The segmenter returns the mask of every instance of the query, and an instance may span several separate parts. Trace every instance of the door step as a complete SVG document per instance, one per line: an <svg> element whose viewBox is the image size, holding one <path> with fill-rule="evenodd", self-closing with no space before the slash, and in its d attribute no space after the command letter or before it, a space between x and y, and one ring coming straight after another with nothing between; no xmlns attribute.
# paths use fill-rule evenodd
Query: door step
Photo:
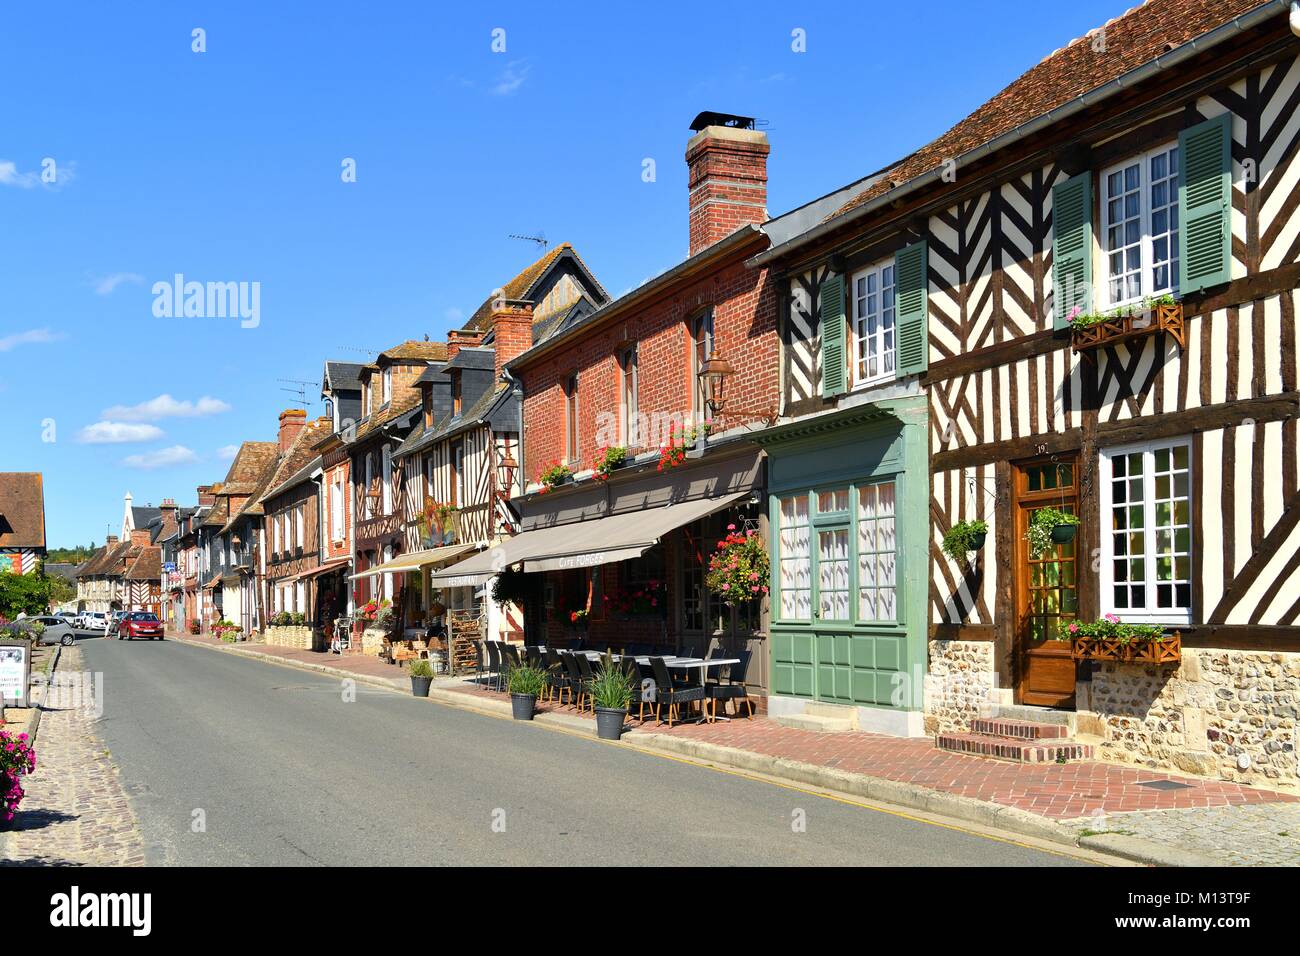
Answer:
<svg viewBox="0 0 1300 956"><path fill-rule="evenodd" d="M1049 739L1061 739L1069 736L1069 729L1064 723L1045 723L1033 721L1009 719L1004 717L975 718L971 723L971 732L982 736L1013 738L1030 740Z"/></svg>
<svg viewBox="0 0 1300 956"><path fill-rule="evenodd" d="M1055 763L1092 758L1094 749L1091 745L1081 743L1061 737L1046 737L1030 738L992 735L981 732L939 734L936 738L936 747L946 751L1025 763Z"/></svg>
<svg viewBox="0 0 1300 956"><path fill-rule="evenodd" d="M802 713L778 715L774 719L778 724L791 728L821 732L836 733L850 732L857 729L857 713L855 708L820 702L809 702Z"/></svg>

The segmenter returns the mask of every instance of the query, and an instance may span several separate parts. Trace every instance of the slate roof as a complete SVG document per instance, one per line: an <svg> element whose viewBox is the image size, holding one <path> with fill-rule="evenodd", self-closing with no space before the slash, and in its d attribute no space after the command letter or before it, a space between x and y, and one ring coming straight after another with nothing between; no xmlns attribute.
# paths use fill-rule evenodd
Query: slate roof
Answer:
<svg viewBox="0 0 1300 956"><path fill-rule="evenodd" d="M351 363L335 361L326 361L322 386L323 390L326 386L335 391L358 391L362 388L360 375L363 367L362 363Z"/></svg>
<svg viewBox="0 0 1300 956"><path fill-rule="evenodd" d="M46 548L46 540L42 474L38 472L0 472L0 547L42 549Z"/></svg>
<svg viewBox="0 0 1300 956"><path fill-rule="evenodd" d="M507 395L509 388L504 382L498 382L494 390L487 390L469 409L463 409L460 415L447 415L424 432L415 432L404 441L393 454L394 459L410 455L440 440L463 431L485 420L493 410Z"/></svg>
<svg viewBox="0 0 1300 956"><path fill-rule="evenodd" d="M1106 41L1095 49L1090 35L1075 40L1048 56L948 131L895 165L885 176L839 208L827 219L833 219L941 165L945 159L956 157L1117 78L1168 51L1262 5L1260 0L1148 0L1103 25Z"/></svg>
<svg viewBox="0 0 1300 956"><path fill-rule="evenodd" d="M66 562L44 562L42 567L45 574L49 576L59 577L67 581L74 581L77 575L78 565Z"/></svg>
<svg viewBox="0 0 1300 956"><path fill-rule="evenodd" d="M422 398L418 393L413 396L408 396L402 405L395 401L371 416L364 422L357 427L354 439L350 444L355 445L376 431L382 426L397 419L418 408L422 402Z"/></svg>

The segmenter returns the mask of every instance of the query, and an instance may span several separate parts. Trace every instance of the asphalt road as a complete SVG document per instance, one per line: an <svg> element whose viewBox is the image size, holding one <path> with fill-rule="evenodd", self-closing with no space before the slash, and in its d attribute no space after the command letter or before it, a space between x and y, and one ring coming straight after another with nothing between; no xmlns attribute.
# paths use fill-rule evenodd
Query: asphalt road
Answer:
<svg viewBox="0 0 1300 956"><path fill-rule="evenodd" d="M104 713L98 729L119 768L143 829L149 863L157 865L909 865L1074 865L1072 858L534 726L483 716L358 684L355 701L344 701L340 680L182 644L80 639L88 666L104 674Z"/></svg>

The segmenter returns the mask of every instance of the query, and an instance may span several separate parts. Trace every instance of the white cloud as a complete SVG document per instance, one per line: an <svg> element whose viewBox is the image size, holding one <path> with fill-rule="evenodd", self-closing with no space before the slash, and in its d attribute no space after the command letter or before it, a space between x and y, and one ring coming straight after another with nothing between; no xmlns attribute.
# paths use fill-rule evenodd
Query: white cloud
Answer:
<svg viewBox="0 0 1300 956"><path fill-rule="evenodd" d="M531 65L526 59L509 63L499 75L491 90L493 94L499 96L508 96L514 94L524 83L527 79L531 70Z"/></svg>
<svg viewBox="0 0 1300 956"><path fill-rule="evenodd" d="M181 445L175 445L169 447L149 452L126 457L122 463L129 467L144 469L154 469L162 467L194 463L199 460L197 455L190 449Z"/></svg>
<svg viewBox="0 0 1300 956"><path fill-rule="evenodd" d="M156 426L147 424L133 424L105 420L83 428L76 439L81 443L98 444L150 441L163 437L163 431Z"/></svg>
<svg viewBox="0 0 1300 956"><path fill-rule="evenodd" d="M239 445L230 444L223 446L217 450L216 454L219 459L225 461L232 461L236 456L239 450Z"/></svg>
<svg viewBox="0 0 1300 956"><path fill-rule="evenodd" d="M96 294L103 296L109 295L120 285L127 283L138 284L146 281L142 275L130 272L117 272L92 280Z"/></svg>
<svg viewBox="0 0 1300 956"><path fill-rule="evenodd" d="M105 410L101 415L107 419L116 419L124 421L154 421L171 417L180 417L189 418L210 416L228 411L232 408L228 403L208 396L201 397L196 402L188 400L179 401L165 393L153 399L132 406L118 405Z"/></svg>
<svg viewBox="0 0 1300 956"><path fill-rule="evenodd" d="M25 344L41 344L52 343L65 337L60 333L55 333L47 328L35 329L0 337L0 352L6 352Z"/></svg>

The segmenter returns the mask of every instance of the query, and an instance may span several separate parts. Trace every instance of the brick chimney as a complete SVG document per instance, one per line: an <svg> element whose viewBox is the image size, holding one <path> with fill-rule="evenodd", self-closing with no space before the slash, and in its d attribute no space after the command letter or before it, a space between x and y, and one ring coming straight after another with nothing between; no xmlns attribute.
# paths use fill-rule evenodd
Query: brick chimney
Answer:
<svg viewBox="0 0 1300 956"><path fill-rule="evenodd" d="M110 534L106 536L105 544L107 548L115 545L119 543L119 539L117 535Z"/></svg>
<svg viewBox="0 0 1300 956"><path fill-rule="evenodd" d="M280 453L284 453L289 449L297 436L306 426L306 410L297 408L283 410L279 416L279 425L278 440Z"/></svg>
<svg viewBox="0 0 1300 956"><path fill-rule="evenodd" d="M147 527L142 529L132 529L130 535L131 543L133 547L147 547L151 545L150 536L150 532Z"/></svg>
<svg viewBox="0 0 1300 956"><path fill-rule="evenodd" d="M480 345L485 334L484 330L463 329L449 331L447 335L447 352L448 360L453 359L462 347L476 347Z"/></svg>
<svg viewBox="0 0 1300 956"><path fill-rule="evenodd" d="M765 132L728 125L703 125L688 142L686 156L689 172L689 214L690 252L692 256L747 224L761 224L767 220L767 157L770 149ZM745 120L720 114L702 114L697 123L706 118Z"/></svg>
<svg viewBox="0 0 1300 956"><path fill-rule="evenodd" d="M533 303L525 301L498 300L494 305L491 315L491 323L495 337L495 375L494 382L500 379L504 365L528 349L532 344Z"/></svg>
<svg viewBox="0 0 1300 956"><path fill-rule="evenodd" d="M213 485L197 486L198 506L209 506L215 504L215 496L212 491Z"/></svg>

